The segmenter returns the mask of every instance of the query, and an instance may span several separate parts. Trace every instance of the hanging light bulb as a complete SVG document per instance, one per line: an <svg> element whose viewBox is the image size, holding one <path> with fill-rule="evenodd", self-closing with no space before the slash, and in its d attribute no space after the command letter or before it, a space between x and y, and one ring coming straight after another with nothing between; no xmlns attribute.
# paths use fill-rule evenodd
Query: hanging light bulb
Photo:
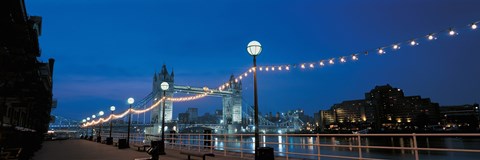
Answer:
<svg viewBox="0 0 480 160"><path fill-rule="evenodd" d="M259 70L262 71L262 67L259 67Z"/></svg>
<svg viewBox="0 0 480 160"><path fill-rule="evenodd" d="M329 64L334 64L334 58L333 58L329 60Z"/></svg>
<svg viewBox="0 0 480 160"><path fill-rule="evenodd" d="M340 62L345 63L346 61L344 57L341 57L340 60Z"/></svg>
<svg viewBox="0 0 480 160"><path fill-rule="evenodd" d="M410 43L410 45L414 46L418 44L417 43L415 40L412 40Z"/></svg>
<svg viewBox="0 0 480 160"><path fill-rule="evenodd" d="M275 67L272 66L271 69L273 71L275 71Z"/></svg>
<svg viewBox="0 0 480 160"><path fill-rule="evenodd" d="M301 64L301 68L304 69L305 69L305 64Z"/></svg>
<svg viewBox="0 0 480 160"><path fill-rule="evenodd" d="M476 28L477 30L477 25L478 24L474 23L471 25L471 29L475 30Z"/></svg>
<svg viewBox="0 0 480 160"><path fill-rule="evenodd" d="M356 54L353 54L352 56L352 60L356 61L357 59L358 61L358 58Z"/></svg>
<svg viewBox="0 0 480 160"><path fill-rule="evenodd" d="M269 68L267 67L264 68L266 69L264 70L269 71Z"/></svg>
<svg viewBox="0 0 480 160"><path fill-rule="evenodd" d="M453 36L457 33L452 29L450 29L449 34L451 36Z"/></svg>
<svg viewBox="0 0 480 160"><path fill-rule="evenodd" d="M398 44L394 44L392 48L395 50L401 49L400 48L400 46Z"/></svg>
<svg viewBox="0 0 480 160"><path fill-rule="evenodd" d="M240 81L243 77L241 76L239 77Z"/></svg>
<svg viewBox="0 0 480 160"><path fill-rule="evenodd" d="M314 68L314 64L310 64L309 66L310 68Z"/></svg>
<svg viewBox="0 0 480 160"><path fill-rule="evenodd" d="M384 54L386 52L381 48L379 48L378 51L379 54Z"/></svg>
<svg viewBox="0 0 480 160"><path fill-rule="evenodd" d="M286 70L290 70L290 67L288 66L286 66Z"/></svg>
<svg viewBox="0 0 480 160"><path fill-rule="evenodd" d="M282 67L280 66L279 65L278 70L282 71Z"/></svg>
<svg viewBox="0 0 480 160"><path fill-rule="evenodd" d="M247 72L251 73L252 71L252 69L248 69L250 70Z"/></svg>
<svg viewBox="0 0 480 160"><path fill-rule="evenodd" d="M320 62L320 66L324 66L325 65L323 60L321 61Z"/></svg>
<svg viewBox="0 0 480 160"><path fill-rule="evenodd" d="M247 77L247 73L244 73L244 77Z"/></svg>

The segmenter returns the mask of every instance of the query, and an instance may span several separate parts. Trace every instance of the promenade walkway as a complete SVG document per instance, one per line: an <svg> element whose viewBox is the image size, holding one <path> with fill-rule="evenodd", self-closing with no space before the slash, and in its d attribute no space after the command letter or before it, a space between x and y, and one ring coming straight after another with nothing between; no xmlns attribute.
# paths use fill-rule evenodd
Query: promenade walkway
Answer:
<svg viewBox="0 0 480 160"><path fill-rule="evenodd" d="M150 157L146 152L138 151L136 147L134 147L127 149L119 149L116 147L85 140L64 140L62 141L47 141L43 143L43 148L34 154L33 160L101 160L133 160L136 158L145 158ZM159 159L164 160L187 160L187 155L181 155L179 150L169 149L168 148L164 151L168 154L166 155L161 155ZM207 160L241 160L240 156L230 155L228 158L220 154L216 154L216 157L207 157ZM193 160L201 160L201 158L197 157L192 157ZM251 158L242 158L245 159L253 159Z"/></svg>

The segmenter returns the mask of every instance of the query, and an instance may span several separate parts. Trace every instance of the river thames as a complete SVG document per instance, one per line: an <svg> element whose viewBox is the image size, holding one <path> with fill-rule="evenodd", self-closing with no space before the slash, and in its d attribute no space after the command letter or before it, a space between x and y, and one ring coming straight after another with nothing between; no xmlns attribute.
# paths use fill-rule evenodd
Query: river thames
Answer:
<svg viewBox="0 0 480 160"><path fill-rule="evenodd" d="M285 152L303 153L312 154L318 154L319 149L315 145L317 141L317 137L295 137L278 136L274 137L262 137L261 141L268 143L277 143L275 144L265 144L261 146L272 147L278 156L286 156ZM422 148L444 148L467 149L480 149L480 137L417 137L417 147ZM358 148L354 147L358 145L358 137L319 137L319 144L344 146L345 147L325 146L321 146L320 151L320 155L329 155L342 156L359 157ZM244 148L243 153L253 153L253 137L230 137L225 140L222 136L213 136L214 144L216 150L223 150L225 146L228 151L240 152L240 148ZM390 159L415 159L415 151L407 149L382 149L362 148L362 158ZM362 137L361 142L363 146L407 147L413 147L414 141L412 137ZM418 151L419 159L479 159L480 153L458 152L434 151L423 151ZM317 159L317 156L306 156L291 154L288 157L306 159ZM191 139L202 138L204 137L190 137ZM322 157L322 159L333 159L335 158ZM183 137L184 140L189 137ZM184 141L185 144L189 142ZM236 150L231 148L237 148Z"/></svg>

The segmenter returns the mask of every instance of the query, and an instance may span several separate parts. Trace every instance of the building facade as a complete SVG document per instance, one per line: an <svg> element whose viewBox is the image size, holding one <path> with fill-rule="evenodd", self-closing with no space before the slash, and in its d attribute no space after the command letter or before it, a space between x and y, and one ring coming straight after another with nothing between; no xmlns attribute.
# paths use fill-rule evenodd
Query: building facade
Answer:
<svg viewBox="0 0 480 160"><path fill-rule="evenodd" d="M0 39L0 146L7 148L24 148L25 153L32 152L39 147L43 138L43 134L47 132L49 122L55 119L50 114L51 110L55 107L56 101L52 98L54 58L46 62L41 62L37 58L41 56L41 51L39 45L38 38L41 34L42 22L42 18L38 16L28 16L25 5L24 0L8 0L6 1L0 1Z"/></svg>
<svg viewBox="0 0 480 160"><path fill-rule="evenodd" d="M198 108L189 108L188 107L187 112L189 115L189 121L196 121L198 117Z"/></svg>
<svg viewBox="0 0 480 160"><path fill-rule="evenodd" d="M412 130L425 127L436 124L440 122L440 112L438 103L432 103L429 98L422 98L419 96L405 96L403 91L399 88L395 88L387 84L383 86L377 86L369 92L365 93L365 99L344 101L341 103L333 105L329 110L323 110L319 111L316 123L319 124L321 131L325 128L332 128L344 130L360 130L364 129L381 130Z"/></svg>
<svg viewBox="0 0 480 160"><path fill-rule="evenodd" d="M478 128L480 128L479 123L480 125L480 117L479 104L476 103L472 105L470 104L461 105L449 106L444 106L440 107L440 111L442 122L443 130L453 130L451 131L458 130L475 130Z"/></svg>

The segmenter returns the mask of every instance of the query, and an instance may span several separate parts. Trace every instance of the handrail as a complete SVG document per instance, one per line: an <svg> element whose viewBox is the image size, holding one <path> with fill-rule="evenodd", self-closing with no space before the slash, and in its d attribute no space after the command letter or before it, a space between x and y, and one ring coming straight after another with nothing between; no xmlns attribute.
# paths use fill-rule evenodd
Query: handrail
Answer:
<svg viewBox="0 0 480 160"><path fill-rule="evenodd" d="M302 156L311 157L318 160L322 157L349 159L379 159L370 156L366 158L364 154L370 149L403 150L407 150L411 151L416 160L418 160L420 155L419 151L431 151L454 152L480 153L480 148L476 149L456 148L433 148L418 147L417 137L480 137L480 133L461 133L457 134L449 133L419 133L385 134L380 134L260 134L261 140L259 145L264 146L278 145L284 147L283 151L278 149L274 151L277 156L283 156L287 159ZM254 134L214 134L190 133L186 134L180 133L175 134L165 133L165 144L171 146L172 149L191 150L216 152L225 156L234 156L244 158L253 156L254 151L253 147L254 141L248 139L253 138ZM405 146L393 146L369 145L361 141L374 137L407 137L410 143ZM327 154L322 152L324 147L333 148L348 148L346 151L354 153L358 151L357 155L345 155ZM325 143L320 140L325 137L340 138L348 138L349 144L338 144L333 141ZM298 143L290 140L296 137L305 137L312 138L311 143ZM291 146L296 147L307 147L311 149L306 152L300 152L297 150L289 150ZM281 137L286 139L280 142L272 141L267 141L269 137ZM136 134L133 139L145 139L145 134ZM252 144L252 146L245 146L245 144ZM206 136L212 139L205 139Z"/></svg>

